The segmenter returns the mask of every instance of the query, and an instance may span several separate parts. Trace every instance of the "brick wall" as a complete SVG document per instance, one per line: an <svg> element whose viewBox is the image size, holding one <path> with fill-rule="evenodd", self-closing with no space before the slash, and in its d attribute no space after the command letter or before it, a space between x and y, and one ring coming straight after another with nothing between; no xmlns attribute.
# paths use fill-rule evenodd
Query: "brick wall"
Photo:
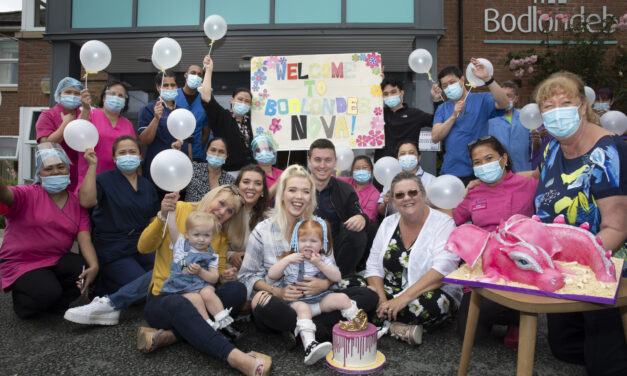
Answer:
<svg viewBox="0 0 627 376"><path fill-rule="evenodd" d="M528 7L536 6L536 10L540 10L544 13L568 13L572 15L580 13L580 7L584 6L586 15L591 13L602 14L603 5L607 6L607 12L619 17L627 12L627 1L619 1L605 0L601 1L567 0L567 4L542 4L543 0L509 0L504 2L489 0L463 1L463 23L464 71L471 57L483 57L491 61L495 69L495 78L499 81L511 80L515 78L513 74L504 64L509 51L515 52L532 48L539 49L540 45L520 44L485 44L483 40L538 40L543 39L543 34L539 32L522 33L517 31L506 33L501 30L497 32L484 32L484 9L493 8L499 11L499 23L505 13L512 13L517 17L528 12ZM444 18L446 34L438 43L438 71L449 65L458 65L458 0L444 0ZM533 88L528 79L522 78L521 105L529 101ZM613 34L620 45L625 46L627 42L627 32L623 31ZM610 55L616 50L617 46L610 46ZM511 28L511 23L508 19L507 27Z"/></svg>

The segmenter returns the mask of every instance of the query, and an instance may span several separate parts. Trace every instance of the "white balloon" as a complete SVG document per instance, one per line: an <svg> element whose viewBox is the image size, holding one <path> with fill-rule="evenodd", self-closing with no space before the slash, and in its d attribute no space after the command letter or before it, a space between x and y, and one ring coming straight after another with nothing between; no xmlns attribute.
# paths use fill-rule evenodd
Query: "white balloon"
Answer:
<svg viewBox="0 0 627 376"><path fill-rule="evenodd" d="M619 111L609 111L603 114L600 119L602 127L607 130L615 133L618 135L623 135L627 130L627 115Z"/></svg>
<svg viewBox="0 0 627 376"><path fill-rule="evenodd" d="M585 86L584 88L585 94L586 97L591 106L593 105L596 99L596 95L594 90L590 87L589 86Z"/></svg>
<svg viewBox="0 0 627 376"><path fill-rule="evenodd" d="M452 175L441 175L434 179L426 189L428 200L434 205L442 209L452 209L458 206L463 201L465 189L463 182L457 177Z"/></svg>
<svg viewBox="0 0 627 376"><path fill-rule="evenodd" d="M103 42L96 40L91 40L82 45L79 53L81 63L87 72L98 72L104 70L111 63L111 52L108 46Z"/></svg>
<svg viewBox="0 0 627 376"><path fill-rule="evenodd" d="M173 192L179 191L185 188L191 181L193 174L193 169L191 161L183 152L173 149L166 149L157 154L152 161L150 168L151 177L155 184L164 191Z"/></svg>
<svg viewBox="0 0 627 376"><path fill-rule="evenodd" d="M410 67L414 72L419 73L427 73L431 69L432 63L432 55L427 50L423 49L416 49L409 55L408 62Z"/></svg>
<svg viewBox="0 0 627 376"><path fill-rule="evenodd" d="M214 41L220 39L224 37L227 31L227 25L225 19L219 15L214 14L207 17L204 23L204 31L208 38Z"/></svg>
<svg viewBox="0 0 627 376"><path fill-rule="evenodd" d="M472 72L472 68L477 68L471 63L467 66L466 73L466 77L467 81L479 87L485 85L484 81L476 77L474 73ZM488 60L484 58L477 58L478 61L485 65L490 75L492 76L494 72L493 64Z"/></svg>
<svg viewBox="0 0 627 376"><path fill-rule="evenodd" d="M540 112L539 107L536 103L529 103L522 108L519 112L519 117L520 121L525 128L532 130L539 128L543 124L543 120Z"/></svg>
<svg viewBox="0 0 627 376"><path fill-rule="evenodd" d="M182 51L180 46L177 41L171 38L165 37L157 40L153 46L153 51L154 63L159 66L163 69L168 69L173 67L177 65L180 60L182 55Z"/></svg>
<svg viewBox="0 0 627 376"><path fill-rule="evenodd" d="M392 157L387 156L381 158L375 163L373 172L374 176L379 183L385 187L389 187L393 178L402 171L402 169L398 160Z"/></svg>
<svg viewBox="0 0 627 376"><path fill-rule="evenodd" d="M154 53L151 57L152 63L155 68L160 71L162 70L162 68L155 60Z"/></svg>
<svg viewBox="0 0 627 376"><path fill-rule="evenodd" d="M64 130L63 135L65 143L71 148L79 152L83 152L88 148L92 148L97 145L99 138L99 134L97 128L89 121L82 119L76 119L67 124Z"/></svg>
<svg viewBox="0 0 627 376"><path fill-rule="evenodd" d="M341 171L344 171L350 169L352 165L354 159L354 155L353 151L350 147L346 146L337 146L335 150L337 161L336 168Z"/></svg>
<svg viewBox="0 0 627 376"><path fill-rule="evenodd" d="M179 108L171 112L167 120L167 126L168 130L173 137L178 140L184 140L190 137L193 133L195 129L196 125L196 119L192 112L188 110L183 108Z"/></svg>

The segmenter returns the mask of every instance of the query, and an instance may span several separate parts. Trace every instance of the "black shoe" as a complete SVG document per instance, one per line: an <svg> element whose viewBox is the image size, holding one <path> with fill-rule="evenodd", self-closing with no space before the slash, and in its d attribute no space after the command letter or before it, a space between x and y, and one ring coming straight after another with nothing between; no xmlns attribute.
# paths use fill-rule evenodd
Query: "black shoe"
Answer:
<svg viewBox="0 0 627 376"><path fill-rule="evenodd" d="M281 336L284 341L283 341L286 345L287 350L290 351L296 348L298 344L297 339L291 331L283 331L285 332L281 332Z"/></svg>
<svg viewBox="0 0 627 376"><path fill-rule="evenodd" d="M309 365L313 365L318 361L326 356L332 349L332 344L328 342L318 343L317 341L313 341L305 350L304 364Z"/></svg>
<svg viewBox="0 0 627 376"><path fill-rule="evenodd" d="M244 337L244 333L233 328L234 327L230 325L226 327L225 327L220 330L222 334L224 334L231 342L235 342L243 338Z"/></svg>

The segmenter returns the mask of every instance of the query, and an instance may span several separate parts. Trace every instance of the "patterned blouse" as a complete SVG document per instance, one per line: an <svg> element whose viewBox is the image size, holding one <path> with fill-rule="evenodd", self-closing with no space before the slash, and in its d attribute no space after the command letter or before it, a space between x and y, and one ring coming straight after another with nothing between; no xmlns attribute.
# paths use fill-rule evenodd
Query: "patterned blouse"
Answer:
<svg viewBox="0 0 627 376"><path fill-rule="evenodd" d="M192 162L193 166L193 174L192 179L186 190L185 201L190 202L195 202L200 201L205 194L215 187L210 187L209 178L208 163L202 162ZM233 184L234 179L231 175L224 171L222 171L218 181L219 185Z"/></svg>

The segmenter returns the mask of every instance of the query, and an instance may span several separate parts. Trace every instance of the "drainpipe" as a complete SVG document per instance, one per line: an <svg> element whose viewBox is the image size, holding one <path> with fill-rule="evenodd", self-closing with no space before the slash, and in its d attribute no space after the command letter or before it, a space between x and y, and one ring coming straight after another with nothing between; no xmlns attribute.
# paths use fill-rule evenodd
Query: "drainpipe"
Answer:
<svg viewBox="0 0 627 376"><path fill-rule="evenodd" d="M459 64L459 68L463 71L464 64L463 49L463 0L458 0L458 35L459 33L458 42L458 52Z"/></svg>

